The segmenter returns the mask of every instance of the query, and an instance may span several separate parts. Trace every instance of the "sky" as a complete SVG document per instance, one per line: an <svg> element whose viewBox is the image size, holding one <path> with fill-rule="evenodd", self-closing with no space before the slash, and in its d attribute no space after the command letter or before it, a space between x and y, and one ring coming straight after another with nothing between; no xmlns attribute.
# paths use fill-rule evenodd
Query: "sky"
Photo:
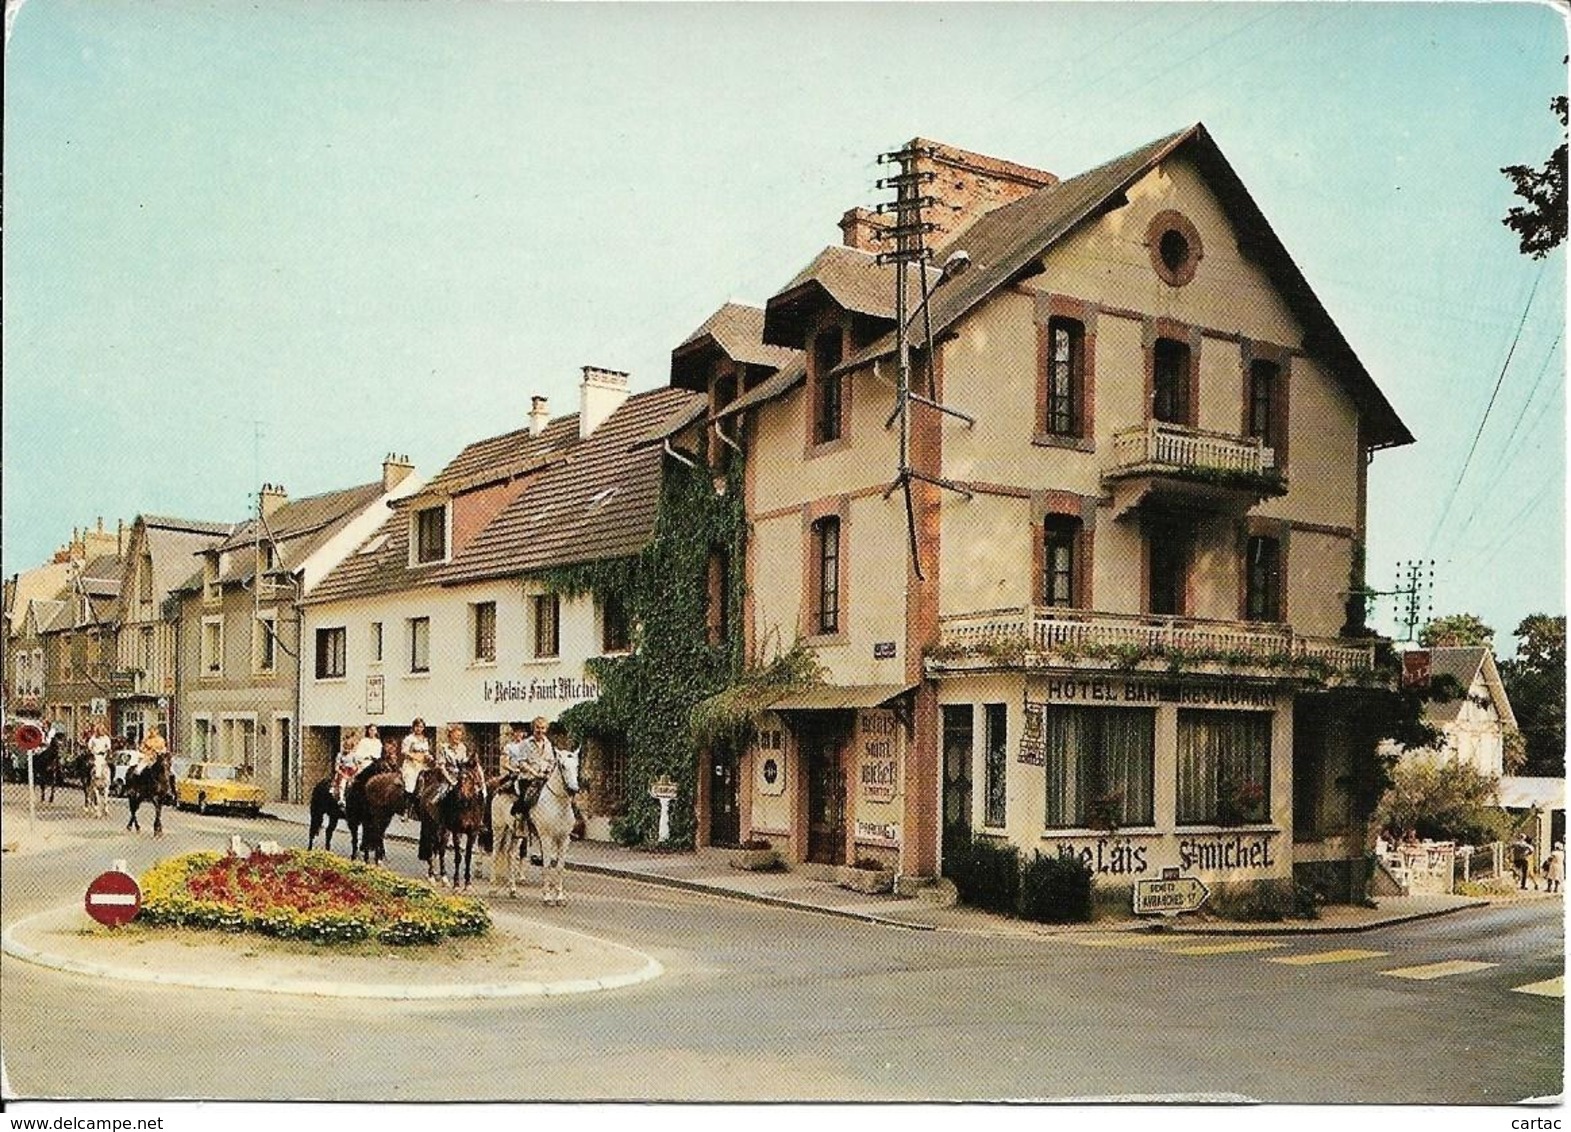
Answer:
<svg viewBox="0 0 1571 1132"><path fill-rule="evenodd" d="M1436 615L1470 610L1493 626L1502 657L1524 615L1565 612L1565 248L1531 261L1499 220L1516 201L1501 166L1542 163L1562 137L1548 101L1566 88L1564 10L1532 3L497 4L28 2L8 15L5 67L3 437L0 563L6 576L45 560L78 527L151 513L236 522L250 512L260 483L283 483L293 498L373 480L387 452L405 453L429 476L467 443L524 425L532 394L572 412L582 365L631 371L635 391L667 384L670 351L725 300L762 303L830 242L846 208L879 202L877 155L919 135L1070 176L1170 132L1203 121L1418 443L1376 455L1370 474L1369 584L1393 590L1403 561L1435 562L1422 605ZM1403 637L1386 597L1375 624Z"/></svg>

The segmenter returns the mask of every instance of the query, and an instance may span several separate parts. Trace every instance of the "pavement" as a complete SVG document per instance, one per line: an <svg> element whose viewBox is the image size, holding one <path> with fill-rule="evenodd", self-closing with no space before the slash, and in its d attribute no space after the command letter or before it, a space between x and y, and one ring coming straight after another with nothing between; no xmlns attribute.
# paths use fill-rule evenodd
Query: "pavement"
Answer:
<svg viewBox="0 0 1571 1132"><path fill-rule="evenodd" d="M161 956L148 939L132 940L90 923L79 904L38 914L7 926L0 938L0 949L13 958L71 973L156 984L320 996L417 1000L421 999L550 996L606 990L658 978L663 972L657 960L613 942L569 931L504 908L503 898L492 898L494 940L518 953L500 966L493 941L484 963L416 964L394 975L385 956L363 959L250 949L236 963L234 941L223 937L197 944L182 939L176 956ZM811 867L766 872L732 869L726 850L662 851L575 840L569 852L569 869L910 930L1038 938L1084 933L1147 932L1254 935L1348 933L1460 912L1505 901L1561 898L1538 890L1489 896L1417 895L1381 898L1376 906L1325 905L1316 920L1245 922L1225 920L1206 911L1171 917L1139 919L1127 910L1100 905L1090 923L1058 925L1022 921L957 904L948 881L908 894L867 895L813 876ZM30 828L13 813L2 845L7 857L45 853L75 842L69 821ZM306 807L273 802L263 814L284 826L309 828ZM388 839L402 850L417 840L413 824L395 820ZM525 869L520 895L532 897L539 871ZM276 841L300 845L304 833L280 829ZM334 848L346 850L347 829L338 830Z"/></svg>

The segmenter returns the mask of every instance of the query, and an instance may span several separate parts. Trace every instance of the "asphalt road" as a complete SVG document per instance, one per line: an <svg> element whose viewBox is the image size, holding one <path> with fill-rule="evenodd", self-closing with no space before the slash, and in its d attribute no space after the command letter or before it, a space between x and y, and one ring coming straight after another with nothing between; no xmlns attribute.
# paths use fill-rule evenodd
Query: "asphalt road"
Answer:
<svg viewBox="0 0 1571 1132"><path fill-rule="evenodd" d="M429 1100L867 1101L1223 1097L1290 1103L1496 1104L1561 1093L1564 1058L1563 997L1519 991L1564 974L1561 902L1504 905L1360 934L1261 940L1167 937L1154 946L1126 947L1130 937L1023 939L889 928L604 877L574 874L567 908L549 912L553 922L643 949L664 964L666 976L638 987L560 999L388 1004L96 983L4 958L0 963L0 1050L9 1087L19 1097ZM66 819L57 829L83 830L81 842L5 860L0 915L4 921L80 899L87 880L119 856L136 872L171 852L221 846L232 830L299 843L301 830L259 822L177 815L163 841L123 833L124 807L104 826Z"/></svg>

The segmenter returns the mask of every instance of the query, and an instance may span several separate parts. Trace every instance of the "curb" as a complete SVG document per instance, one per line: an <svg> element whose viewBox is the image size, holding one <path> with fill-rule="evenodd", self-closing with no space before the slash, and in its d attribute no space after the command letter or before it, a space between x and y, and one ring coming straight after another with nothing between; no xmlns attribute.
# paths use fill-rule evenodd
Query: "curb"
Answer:
<svg viewBox="0 0 1571 1132"><path fill-rule="evenodd" d="M1475 903L1419 912L1399 914L1364 924L1313 926L1278 926L1267 924L1243 928L1173 927L1155 927L1148 929L1154 934L1223 936L1229 935L1322 935L1360 933L1390 926L1427 920L1488 906L1492 902L1480 899Z"/></svg>
<svg viewBox="0 0 1571 1132"><path fill-rule="evenodd" d="M0 951L24 962L67 973L137 983L188 988L284 994L311 997L397 1001L488 999L534 997L555 997L620 988L650 981L664 974L663 965L645 953L569 929L553 928L558 932L593 940L596 944L627 952L646 960L642 969L633 972L593 979L479 984L454 983L422 985L388 984L347 984L306 980L248 978L241 976L225 978L180 973L140 972L43 953L15 939L15 931L33 921L60 912L59 908L24 918L0 933Z"/></svg>

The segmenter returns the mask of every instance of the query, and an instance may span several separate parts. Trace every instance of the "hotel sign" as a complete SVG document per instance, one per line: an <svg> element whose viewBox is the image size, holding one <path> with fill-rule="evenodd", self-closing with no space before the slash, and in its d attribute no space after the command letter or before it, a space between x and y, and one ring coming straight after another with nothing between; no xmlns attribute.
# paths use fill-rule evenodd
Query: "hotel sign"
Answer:
<svg viewBox="0 0 1571 1132"><path fill-rule="evenodd" d="M1054 704L1152 704L1171 703L1184 705L1275 709L1278 699L1276 689L1238 681L1227 681L1198 684L1189 684L1157 680L1113 680L1065 677L1047 680L1047 702Z"/></svg>
<svg viewBox="0 0 1571 1132"><path fill-rule="evenodd" d="M483 686L483 696L487 703L525 702L530 703L570 703L598 699L599 689L597 682L566 677L551 678L533 678L529 680L486 680Z"/></svg>

